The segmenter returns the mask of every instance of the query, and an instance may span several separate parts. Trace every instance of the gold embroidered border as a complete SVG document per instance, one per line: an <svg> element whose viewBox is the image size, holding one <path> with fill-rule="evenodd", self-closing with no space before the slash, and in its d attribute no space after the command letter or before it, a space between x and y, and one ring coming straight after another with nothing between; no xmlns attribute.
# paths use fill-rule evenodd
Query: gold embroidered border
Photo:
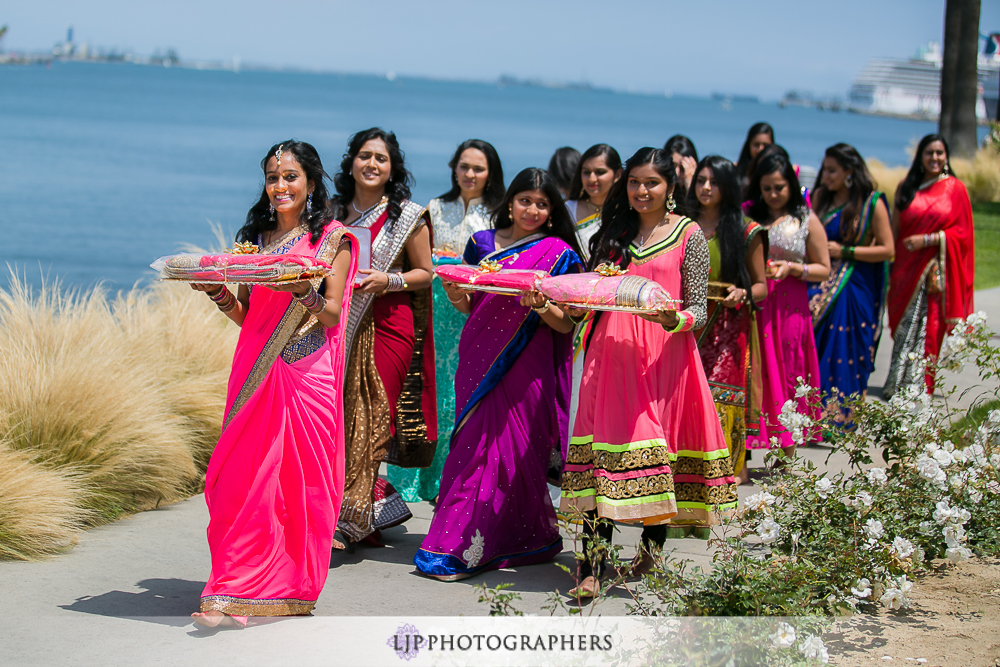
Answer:
<svg viewBox="0 0 1000 667"><path fill-rule="evenodd" d="M705 460L693 457L680 456L672 464L673 475L696 475L708 480L716 479L732 475L731 464L728 457L711 460Z"/></svg>
<svg viewBox="0 0 1000 667"><path fill-rule="evenodd" d="M210 595L201 598L200 608L201 612L216 610L234 616L277 616L306 615L312 612L316 602L293 599L251 599L220 595Z"/></svg>
<svg viewBox="0 0 1000 667"><path fill-rule="evenodd" d="M709 506L722 505L738 501L737 488L736 483L717 486L708 486L698 483L675 483L675 495L677 503L692 502L702 503Z"/></svg>
<svg viewBox="0 0 1000 667"><path fill-rule="evenodd" d="M636 479L614 480L603 477L594 477L597 496L615 500L620 500L645 497L674 492L674 483L673 476L667 472Z"/></svg>
<svg viewBox="0 0 1000 667"><path fill-rule="evenodd" d="M692 224L696 224L689 218L682 218L668 237L649 250L650 254L644 255L637 254L633 245L632 256L632 263L638 265L644 264L678 247L683 243L685 230Z"/></svg>

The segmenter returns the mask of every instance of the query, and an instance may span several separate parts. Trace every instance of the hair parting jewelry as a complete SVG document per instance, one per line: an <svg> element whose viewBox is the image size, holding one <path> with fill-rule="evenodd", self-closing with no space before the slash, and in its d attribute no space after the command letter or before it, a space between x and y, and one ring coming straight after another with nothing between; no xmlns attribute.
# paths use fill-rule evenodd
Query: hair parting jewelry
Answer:
<svg viewBox="0 0 1000 667"><path fill-rule="evenodd" d="M277 166L280 168L283 151L283 144L280 144L276 150L275 155Z"/></svg>

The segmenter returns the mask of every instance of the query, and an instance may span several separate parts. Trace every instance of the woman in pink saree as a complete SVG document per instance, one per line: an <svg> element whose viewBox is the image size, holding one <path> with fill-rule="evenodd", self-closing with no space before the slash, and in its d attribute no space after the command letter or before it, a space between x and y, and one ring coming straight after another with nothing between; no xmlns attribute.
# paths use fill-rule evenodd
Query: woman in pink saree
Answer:
<svg viewBox="0 0 1000 667"><path fill-rule="evenodd" d="M248 616L307 615L315 605L328 573L332 541L343 496L344 476L343 384L345 323L357 261L356 244L348 229L331 219L322 163L312 145L289 140L271 148L262 162L266 183L260 199L249 212L237 240L257 244L261 253L310 255L332 264L335 275L276 287L240 286L237 296L219 285L193 285L194 289L206 292L241 329L228 386L224 427L206 472L205 496L211 516L207 533L213 566L194 622L207 627L243 627Z"/></svg>

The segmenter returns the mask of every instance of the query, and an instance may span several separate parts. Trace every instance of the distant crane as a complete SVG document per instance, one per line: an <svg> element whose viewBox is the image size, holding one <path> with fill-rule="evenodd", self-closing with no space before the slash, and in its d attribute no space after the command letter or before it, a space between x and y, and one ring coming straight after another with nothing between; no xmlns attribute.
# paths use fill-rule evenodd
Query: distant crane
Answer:
<svg viewBox="0 0 1000 667"><path fill-rule="evenodd" d="M4 36L8 29L8 25L2 25L4 26L0 26L0 43L2 43L2 40Z"/></svg>

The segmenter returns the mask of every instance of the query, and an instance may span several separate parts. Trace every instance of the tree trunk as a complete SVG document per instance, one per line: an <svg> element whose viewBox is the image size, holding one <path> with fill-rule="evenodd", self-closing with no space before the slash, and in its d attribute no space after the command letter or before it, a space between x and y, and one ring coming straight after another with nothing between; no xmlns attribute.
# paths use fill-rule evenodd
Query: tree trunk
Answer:
<svg viewBox="0 0 1000 667"><path fill-rule="evenodd" d="M977 148L976 126L976 105L978 89L977 59L980 11L981 5L980 0L947 0L945 12L944 47L941 77L941 113L939 121L939 131L949 142L952 154L956 156L971 156Z"/></svg>

